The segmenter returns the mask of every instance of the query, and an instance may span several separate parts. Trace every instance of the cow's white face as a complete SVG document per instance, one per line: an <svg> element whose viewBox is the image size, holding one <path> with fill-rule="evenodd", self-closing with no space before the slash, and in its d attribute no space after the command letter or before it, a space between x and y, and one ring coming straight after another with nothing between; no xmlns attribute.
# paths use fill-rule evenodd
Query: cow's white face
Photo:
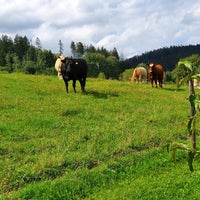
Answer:
<svg viewBox="0 0 200 200"><path fill-rule="evenodd" d="M149 78L152 79L153 77L153 70L155 66L155 64L154 63L150 63L148 66L148 70Z"/></svg>
<svg viewBox="0 0 200 200"><path fill-rule="evenodd" d="M151 73L153 72L153 67L154 69L155 65L154 63L150 63L148 66L148 70L150 74Z"/></svg>

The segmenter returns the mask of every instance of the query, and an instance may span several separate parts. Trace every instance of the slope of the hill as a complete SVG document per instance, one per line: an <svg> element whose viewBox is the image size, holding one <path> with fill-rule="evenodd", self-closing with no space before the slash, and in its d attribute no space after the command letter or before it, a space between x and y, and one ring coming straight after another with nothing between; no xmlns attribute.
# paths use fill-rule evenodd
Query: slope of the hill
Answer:
<svg viewBox="0 0 200 200"><path fill-rule="evenodd" d="M186 127L187 117L189 113L189 104L187 100L188 91L186 87L174 93L175 86L166 84L163 89L151 88L150 84L134 84L119 81L96 79L88 79L85 93L81 94L79 85L77 82L77 93L74 94L70 82L70 91L66 95L63 81L54 76L34 76L33 75L15 74L0 74L0 140L0 199L103 199L128 199L153 199L198 199L200 195L199 187L200 183L199 175L200 167L198 157L194 163L195 172L191 173L187 166L187 152L177 151L177 165L173 164L171 156L167 151L165 145L174 140L188 143Z"/></svg>
<svg viewBox="0 0 200 200"><path fill-rule="evenodd" d="M161 63L164 67L165 66L166 71L171 71L173 70L180 59L190 56L194 54L200 54L200 44L198 44L196 45L176 46L167 47L158 49L143 53L143 54L136 56L135 56L124 61L123 66L124 69L136 67L139 63L147 63L152 61L157 63Z"/></svg>

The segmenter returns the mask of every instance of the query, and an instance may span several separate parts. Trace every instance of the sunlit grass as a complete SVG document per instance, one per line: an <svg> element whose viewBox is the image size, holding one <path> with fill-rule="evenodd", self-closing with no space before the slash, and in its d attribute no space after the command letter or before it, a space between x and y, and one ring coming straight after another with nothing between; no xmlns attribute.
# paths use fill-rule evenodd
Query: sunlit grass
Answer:
<svg viewBox="0 0 200 200"><path fill-rule="evenodd" d="M174 166L169 155L164 147L170 141L186 138L186 131L187 117L189 113L189 105L187 99L188 92L186 87L175 93L175 85L166 84L163 89L151 88L150 84L134 84L112 80L95 79L87 78L86 91L83 95L77 81L77 91L75 95L70 82L70 89L68 94L65 93L64 83L55 76L32 76L21 74L0 74L0 83L1 87L0 94L0 114L1 118L0 125L0 194L10 198L35 199L85 199L117 199L117 194L121 195L122 199L140 199L145 187L147 188L143 199L161 199L160 190L165 181L171 182L177 176L187 169L186 157L184 153L179 153L179 167ZM179 177L177 181L183 183L187 178L188 184L193 181L187 176ZM161 185L160 189L151 191L158 181ZM166 199L171 197L170 192L166 191ZM169 187L171 193L175 195L175 189ZM175 175L168 177L169 170ZM179 184L175 184L176 189L180 191ZM190 194L185 192L182 198ZM151 187L149 184L149 180L153 182ZM132 193L136 186L139 187ZM196 166L198 174L199 167Z"/></svg>

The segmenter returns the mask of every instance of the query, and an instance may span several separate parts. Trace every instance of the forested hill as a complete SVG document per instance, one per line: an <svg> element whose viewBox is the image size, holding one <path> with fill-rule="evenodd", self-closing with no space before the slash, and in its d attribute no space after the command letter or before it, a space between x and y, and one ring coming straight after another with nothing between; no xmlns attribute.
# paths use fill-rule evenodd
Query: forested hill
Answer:
<svg viewBox="0 0 200 200"><path fill-rule="evenodd" d="M190 56L194 54L200 54L200 44L196 44L198 45L177 46L166 47L164 48L159 49L144 53L142 55L136 56L133 57L124 61L124 66L123 64L124 70L130 68L135 68L138 64L143 63L147 63L153 61L151 62L159 63L163 65L166 71L172 71L175 67L178 61L182 58L184 58Z"/></svg>

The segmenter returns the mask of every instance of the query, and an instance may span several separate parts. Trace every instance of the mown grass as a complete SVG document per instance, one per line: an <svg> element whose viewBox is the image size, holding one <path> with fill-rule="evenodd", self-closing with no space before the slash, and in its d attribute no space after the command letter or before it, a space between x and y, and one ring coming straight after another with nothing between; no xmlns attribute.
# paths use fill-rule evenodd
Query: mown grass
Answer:
<svg viewBox="0 0 200 200"><path fill-rule="evenodd" d="M171 155L167 153L165 145L174 140L189 143L186 130L187 118L189 114L188 91L186 87L175 93L175 86L166 84L163 89L157 89L145 84L134 84L111 80L87 79L86 92L82 94L77 81L77 94L73 94L72 86L66 95L63 81L59 81L56 76L35 76L20 74L0 74L0 118L0 199L153 199L198 199L200 194L198 187L200 182L198 178L200 171L198 158L194 163L195 172L190 173L187 166L187 153L178 151L176 165L172 162Z"/></svg>

